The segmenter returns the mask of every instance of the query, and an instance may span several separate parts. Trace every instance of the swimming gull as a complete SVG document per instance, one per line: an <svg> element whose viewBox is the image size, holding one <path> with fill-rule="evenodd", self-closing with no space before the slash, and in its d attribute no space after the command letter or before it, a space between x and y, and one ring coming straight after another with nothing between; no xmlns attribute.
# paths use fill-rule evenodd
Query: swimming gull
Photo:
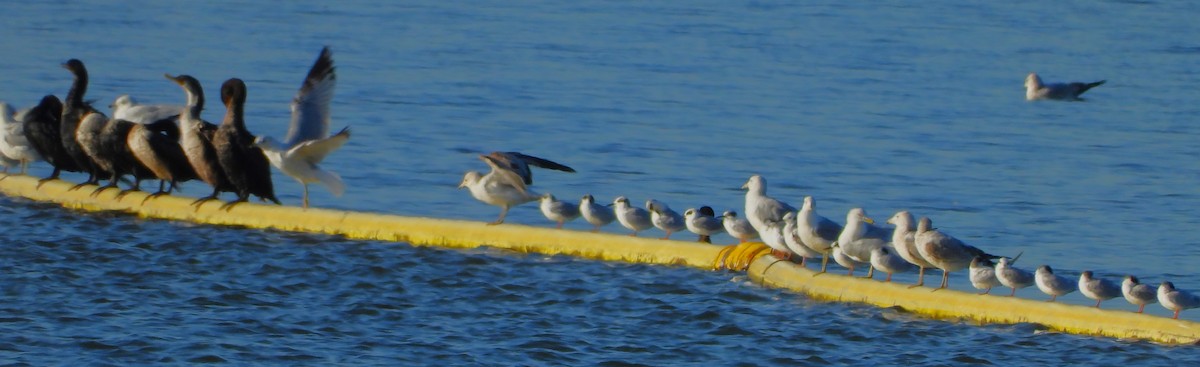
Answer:
<svg viewBox="0 0 1200 367"><path fill-rule="evenodd" d="M1105 83L1105 80L1088 83L1075 82L1069 83L1057 83L1045 84L1036 73L1029 73L1025 80L1026 94L1026 100L1055 100L1078 101L1082 100L1081 95L1090 89Z"/></svg>

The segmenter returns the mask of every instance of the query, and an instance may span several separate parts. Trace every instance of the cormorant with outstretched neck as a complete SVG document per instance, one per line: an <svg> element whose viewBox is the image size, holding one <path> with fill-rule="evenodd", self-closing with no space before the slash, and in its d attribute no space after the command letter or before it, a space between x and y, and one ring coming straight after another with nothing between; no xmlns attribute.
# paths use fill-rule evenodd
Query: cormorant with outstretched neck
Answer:
<svg viewBox="0 0 1200 367"><path fill-rule="evenodd" d="M212 142L217 126L201 119L200 115L203 109L205 100L203 91L199 81L189 75L173 76L168 74L164 76L180 85L184 90L187 96L187 104L180 116L180 145L185 154L187 160L197 177L214 188L211 195L195 200L193 204L198 206L207 201L216 199L221 192L236 192L225 176Z"/></svg>
<svg viewBox="0 0 1200 367"><path fill-rule="evenodd" d="M88 180L72 188L75 189L88 184L95 184L106 172L102 172L82 148L76 138L76 129L86 112L96 110L89 104L83 101L83 97L87 90L89 78L84 64L79 59L71 59L62 65L74 75L74 81L63 104L63 108L60 121L60 140L64 149L81 171L89 174Z"/></svg>
<svg viewBox="0 0 1200 367"><path fill-rule="evenodd" d="M246 87L242 80L235 78L226 81L221 87L221 98L227 109L225 117L213 137L213 145L217 153L220 164L227 178L236 190L238 198L222 206L226 211L239 203L247 201L252 194L263 200L269 200L277 204L281 204L274 194L269 161L259 147L253 145L255 137L246 129L243 114L244 105L246 98Z"/></svg>

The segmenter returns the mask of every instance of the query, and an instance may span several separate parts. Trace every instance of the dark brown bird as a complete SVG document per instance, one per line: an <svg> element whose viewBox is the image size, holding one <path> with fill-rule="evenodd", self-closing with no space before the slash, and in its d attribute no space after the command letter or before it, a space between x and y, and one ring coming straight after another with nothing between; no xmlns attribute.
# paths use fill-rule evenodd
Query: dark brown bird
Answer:
<svg viewBox="0 0 1200 367"><path fill-rule="evenodd" d="M141 124L121 119L110 119L99 135L100 141L101 153L107 156L113 166L111 170L113 178L108 185L98 189L94 194L97 194L107 188L116 187L121 177L125 175L132 175L134 179L133 186L129 189L121 191L117 196L117 200L131 192L140 191L141 180L157 178L152 171L139 160L129 148L128 143L128 137L135 126L142 126Z"/></svg>
<svg viewBox="0 0 1200 367"><path fill-rule="evenodd" d="M227 110L224 120L213 137L213 145L216 150L220 164L227 178L236 190L238 198L220 207L227 210L239 203L246 202L252 194L263 200L269 200L277 204L281 204L274 194L269 161L259 147L253 145L255 138L245 127L243 112L246 95L246 87L242 80L235 78L226 81L221 87L221 98Z"/></svg>
<svg viewBox="0 0 1200 367"><path fill-rule="evenodd" d="M167 74L166 78L172 80L183 88L187 96L187 104L180 118L180 145L190 166L197 177L214 188L211 195L197 199L192 204L199 208L204 202L217 199L220 192L236 192L226 177L220 165L217 153L212 143L217 126L201 119L200 115L204 107L205 100L203 90L198 80L188 75L182 75L177 77Z"/></svg>
<svg viewBox="0 0 1200 367"><path fill-rule="evenodd" d="M77 125L75 132L75 140L98 172L113 172L115 164L110 154L104 151L102 140L100 137L101 133L108 124L109 120L106 116L100 113L86 112ZM93 192L93 197L100 192L104 188L100 188ZM111 178L115 182L117 178L114 174ZM82 184L75 187L79 188Z"/></svg>
<svg viewBox="0 0 1200 367"><path fill-rule="evenodd" d="M62 102L54 95L45 95L37 106L33 107L26 115L24 122L25 126L24 132L26 137L34 148L53 168L53 172L49 177L39 180L39 188L42 183L52 180L57 179L62 171L79 172L81 170L65 149L62 143L60 129L63 106Z"/></svg>
<svg viewBox="0 0 1200 367"><path fill-rule="evenodd" d="M60 138L62 146L67 154L81 171L89 174L88 180L72 188L76 189L85 185L97 183L99 179L108 173L99 170L80 145L76 138L76 130L83 117L88 111L96 111L91 105L83 101L83 97L87 90L89 80L88 73L83 63L77 59L72 59L61 65L74 75L74 80L65 100L60 121Z"/></svg>
<svg viewBox="0 0 1200 367"><path fill-rule="evenodd" d="M159 190L147 196L143 201L156 197L169 194L176 188L179 183L196 179L197 177L177 139L173 139L166 133L159 133L144 125L134 124L128 135L126 143L128 148L135 158L153 174L160 182Z"/></svg>

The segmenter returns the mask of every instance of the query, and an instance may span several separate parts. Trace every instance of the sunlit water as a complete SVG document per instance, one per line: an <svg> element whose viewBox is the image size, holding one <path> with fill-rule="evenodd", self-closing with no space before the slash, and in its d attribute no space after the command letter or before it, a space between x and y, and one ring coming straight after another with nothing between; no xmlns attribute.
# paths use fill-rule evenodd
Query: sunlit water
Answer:
<svg viewBox="0 0 1200 367"><path fill-rule="evenodd" d="M933 219L937 227L996 254L1024 253L1019 266L1048 264L1069 277L1089 269L1114 280L1125 274L1200 290L1197 210L1200 59L1196 4L1185 2L920 3L662 2L580 2L457 4L438 2L366 2L16 3L4 5L0 99L25 108L46 93L65 94L71 79L58 65L70 57L84 59L93 77L88 97L105 106L122 93L153 103L183 103L183 94L161 73L196 75L209 89L208 121L223 114L215 89L225 78L240 77L248 83L247 123L256 134L284 135L290 100L321 45L331 45L339 72L333 123L352 126L354 138L325 164L342 175L351 189L339 199L314 186L314 206L485 221L499 213L455 188L465 170L486 170L476 153L511 149L567 163L579 173L537 172L533 189L573 200L588 192L604 202L623 194L637 204L654 197L681 210L702 205L742 211L740 185L754 172L766 176L772 195L797 205L805 194L817 197L820 213L841 222L848 208L860 206L880 222L902 208ZM6 250L0 258L0 361L25 365L162 364L410 365L415 364L579 365L776 364L1009 364L1176 365L1200 360L1193 348L1046 333L1037 325L979 326L918 318L893 310L809 301L804 296L758 287L740 275L671 267L617 264L488 250L454 251L317 236L141 220L114 214L84 214L23 200L2 198ZM1023 100L1023 77L1034 70L1048 81L1109 80L1080 103L1030 103ZM510 213L512 223L550 225L531 204ZM300 186L279 173L274 178L281 198L295 206ZM186 196L208 191L201 183L188 183ZM964 274L956 274L953 288L968 289ZM1119 299L1104 303L1106 308L1132 309ZM1045 298L1033 288L1017 292L1026 298ZM1090 304L1076 292L1062 302ZM1155 304L1148 312L1168 315Z"/></svg>

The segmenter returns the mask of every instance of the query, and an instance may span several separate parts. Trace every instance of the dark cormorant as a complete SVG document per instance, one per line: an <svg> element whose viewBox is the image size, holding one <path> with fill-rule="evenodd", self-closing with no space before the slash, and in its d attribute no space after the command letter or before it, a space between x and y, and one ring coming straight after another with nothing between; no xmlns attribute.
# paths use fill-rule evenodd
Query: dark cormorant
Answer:
<svg viewBox="0 0 1200 367"><path fill-rule="evenodd" d="M74 75L74 80L65 100L60 121L60 139L64 149L81 171L89 174L88 180L72 188L76 189L84 185L97 183L100 177L108 173L98 169L95 164L82 148L76 138L76 129L86 112L96 110L82 100L87 90L89 78L84 64L79 59L72 59L61 65Z"/></svg>
<svg viewBox="0 0 1200 367"><path fill-rule="evenodd" d="M220 164L227 178L237 191L238 198L222 206L223 209L228 210L238 203L246 202L252 194L263 200L269 200L277 204L281 204L274 194L269 161L260 148L253 145L255 138L245 127L243 112L246 95L246 87L242 80L235 78L226 81L221 87L221 98L227 110L224 120L213 137L213 145L217 152Z"/></svg>
<svg viewBox="0 0 1200 367"><path fill-rule="evenodd" d="M177 77L166 75L167 78L180 85L187 94L187 107L180 117L180 145L196 176L213 187L213 193L209 196L198 199L192 203L198 207L206 201L216 199L220 192L235 192L233 187L226 178L212 143L213 136L217 130L217 126L201 119L200 114L203 109L205 101L203 91L199 82L191 76L183 75Z"/></svg>
<svg viewBox="0 0 1200 367"><path fill-rule="evenodd" d="M57 179L62 171L78 172L82 171L65 149L60 134L63 104L55 95L45 95L39 103L27 113L24 120L26 137L34 148L53 168L53 172L49 177L39 180L39 187L42 183L52 180Z"/></svg>

